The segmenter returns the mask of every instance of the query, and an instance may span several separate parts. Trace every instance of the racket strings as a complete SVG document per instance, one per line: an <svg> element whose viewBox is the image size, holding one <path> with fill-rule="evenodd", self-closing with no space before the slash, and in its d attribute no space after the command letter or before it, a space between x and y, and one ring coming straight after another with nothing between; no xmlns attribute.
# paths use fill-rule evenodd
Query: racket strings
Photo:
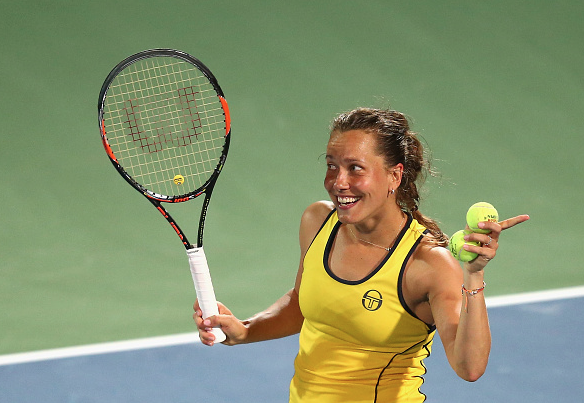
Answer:
<svg viewBox="0 0 584 403"><path fill-rule="evenodd" d="M104 108L104 125L109 143L120 164L133 179L147 189L161 195L177 196L191 192L202 186L210 177L219 163L225 141L225 115L216 91L206 76L194 66L181 60L169 57L153 57L132 64L119 74L110 85Z"/></svg>

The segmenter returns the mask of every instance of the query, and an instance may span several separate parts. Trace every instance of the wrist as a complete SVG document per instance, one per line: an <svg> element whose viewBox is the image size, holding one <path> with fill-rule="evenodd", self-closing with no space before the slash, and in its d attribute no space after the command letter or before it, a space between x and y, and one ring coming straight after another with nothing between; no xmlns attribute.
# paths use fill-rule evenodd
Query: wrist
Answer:
<svg viewBox="0 0 584 403"><path fill-rule="evenodd" d="M469 298L473 298L474 297L478 294L483 292L486 286L486 282L482 281L482 285L480 287L474 288L467 288L464 283L461 288L461 293L463 296L465 301L465 305L464 307L466 312L468 312L468 304Z"/></svg>
<svg viewBox="0 0 584 403"><path fill-rule="evenodd" d="M483 291L484 291L485 287L486 287L486 283L483 281L481 286L477 288L471 289L465 288L467 287L463 284L461 289L462 295L468 294L466 295L470 296L473 296Z"/></svg>
<svg viewBox="0 0 584 403"><path fill-rule="evenodd" d="M237 336L236 340L234 340L235 344L246 344L251 343L254 341L249 338L252 337L252 331L253 322L252 324L253 317L248 319L240 321L241 327L238 335Z"/></svg>
<svg viewBox="0 0 584 403"><path fill-rule="evenodd" d="M477 272L473 272L465 271L463 275L463 282L465 286L465 288L470 289L474 289L482 287L484 282L484 272L481 271Z"/></svg>

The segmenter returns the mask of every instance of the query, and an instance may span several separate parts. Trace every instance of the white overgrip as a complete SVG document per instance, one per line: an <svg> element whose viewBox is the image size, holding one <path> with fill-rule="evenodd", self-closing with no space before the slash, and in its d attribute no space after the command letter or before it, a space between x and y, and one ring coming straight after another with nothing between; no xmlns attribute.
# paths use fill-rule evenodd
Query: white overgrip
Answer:
<svg viewBox="0 0 584 403"><path fill-rule="evenodd" d="M189 261L190 268L199 304L204 318L207 318L211 316L218 315L218 308L207 261L203 248L201 247L186 250ZM226 336L220 328L213 328L212 332L215 336L215 342L219 343L225 340Z"/></svg>

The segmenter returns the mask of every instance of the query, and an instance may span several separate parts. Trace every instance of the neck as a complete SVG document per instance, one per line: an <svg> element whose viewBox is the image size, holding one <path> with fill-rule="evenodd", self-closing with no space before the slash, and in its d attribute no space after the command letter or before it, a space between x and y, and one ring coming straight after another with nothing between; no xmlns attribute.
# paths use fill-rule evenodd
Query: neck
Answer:
<svg viewBox="0 0 584 403"><path fill-rule="evenodd" d="M353 231L357 234L367 237L382 239L387 236L395 233L396 228L401 228L404 220L407 216L396 204L390 211L386 210L378 215L370 217L360 222L352 224Z"/></svg>
<svg viewBox="0 0 584 403"><path fill-rule="evenodd" d="M403 211L399 210L399 214L392 215L392 219L384 222L379 222L374 226L369 226L362 224L348 224L347 227L353 238L361 243L382 248L388 250L392 248L398 236L406 221L407 216Z"/></svg>

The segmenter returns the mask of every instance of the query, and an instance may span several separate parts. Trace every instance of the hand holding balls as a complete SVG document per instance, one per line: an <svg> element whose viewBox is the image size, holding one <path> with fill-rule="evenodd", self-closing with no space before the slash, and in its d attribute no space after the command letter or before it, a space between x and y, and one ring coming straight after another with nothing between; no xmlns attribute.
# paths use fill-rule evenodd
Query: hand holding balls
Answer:
<svg viewBox="0 0 584 403"><path fill-rule="evenodd" d="M464 241L464 236L473 232L485 234L491 232L488 230L481 229L477 226L479 222L498 222L499 217L497 211L493 205L485 202L480 202L472 205L469 209L466 215L467 224L470 231L461 230L452 235L449 244L449 249L454 257L458 260L464 262L468 262L473 260L479 255L472 252L466 251L463 247L465 243L471 245L480 246L480 242Z"/></svg>

